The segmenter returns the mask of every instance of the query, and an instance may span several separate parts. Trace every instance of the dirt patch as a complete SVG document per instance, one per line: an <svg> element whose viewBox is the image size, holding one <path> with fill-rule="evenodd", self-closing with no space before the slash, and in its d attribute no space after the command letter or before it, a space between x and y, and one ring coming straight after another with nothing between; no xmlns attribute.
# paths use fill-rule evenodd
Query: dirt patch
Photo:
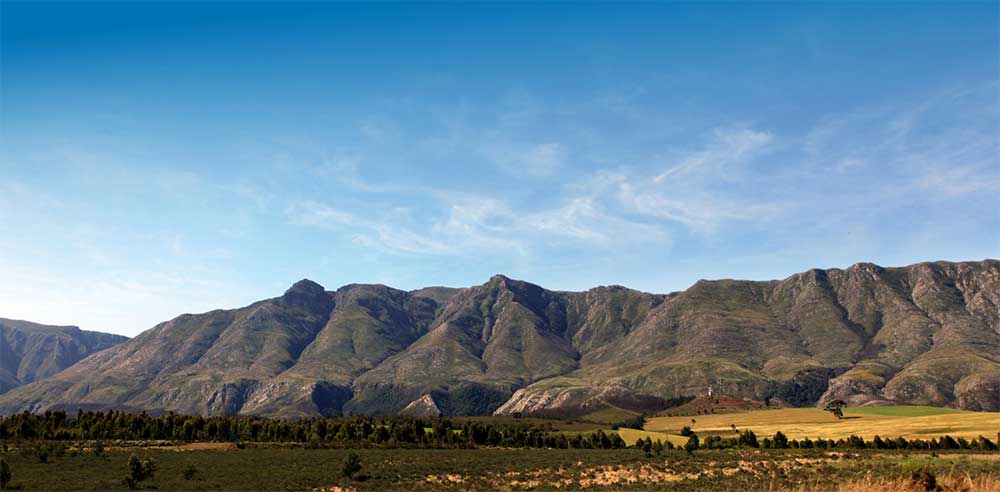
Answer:
<svg viewBox="0 0 1000 492"><path fill-rule="evenodd" d="M465 478L458 474L443 474L441 475L429 475L425 477L425 481L432 484L456 484L465 483Z"/></svg>
<svg viewBox="0 0 1000 492"><path fill-rule="evenodd" d="M195 451L218 450L233 450L237 449L236 443L226 442L221 443L217 442L195 442L176 445L164 446L159 446L155 448L157 449L175 451Z"/></svg>

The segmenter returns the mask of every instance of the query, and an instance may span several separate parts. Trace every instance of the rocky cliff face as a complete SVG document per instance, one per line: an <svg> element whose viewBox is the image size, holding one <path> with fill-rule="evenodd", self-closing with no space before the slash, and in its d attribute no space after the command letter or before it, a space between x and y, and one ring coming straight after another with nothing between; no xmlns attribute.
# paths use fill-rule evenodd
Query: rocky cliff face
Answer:
<svg viewBox="0 0 1000 492"><path fill-rule="evenodd" d="M409 293L377 285L349 285L331 292L308 280L297 283L282 296L234 310L182 316L149 330L129 342L86 359L58 375L0 395L0 412L44 409L55 405L104 404L207 414L254 414L290 417L345 412L381 413L414 412L584 415L613 408L647 412L659 409L669 397L702 395L711 387L715 394L746 398L779 400L790 405L815 405L837 397L857 405L878 402L949 405L978 410L1000 410L1000 261L936 262L893 269L860 263L847 269L811 270L780 281L700 281L686 291L667 295L648 294L620 287L600 287L584 292L557 292L501 276L467 289L428 288Z"/></svg>
<svg viewBox="0 0 1000 492"><path fill-rule="evenodd" d="M0 393L53 375L94 353L126 341L127 337L116 335L82 330L74 326L53 326L0 318Z"/></svg>

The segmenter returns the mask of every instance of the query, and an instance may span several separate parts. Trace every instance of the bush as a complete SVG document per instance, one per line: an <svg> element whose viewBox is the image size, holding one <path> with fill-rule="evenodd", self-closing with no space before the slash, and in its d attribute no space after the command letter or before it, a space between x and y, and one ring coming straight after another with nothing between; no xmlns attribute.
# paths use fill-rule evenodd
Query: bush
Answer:
<svg viewBox="0 0 1000 492"><path fill-rule="evenodd" d="M38 459L39 463L45 464L49 462L48 461L50 454L50 449L48 445L38 445L34 450L34 453Z"/></svg>
<svg viewBox="0 0 1000 492"><path fill-rule="evenodd" d="M698 436L695 434L691 434L687 442L684 446L685 451L691 453L699 448L700 444Z"/></svg>
<svg viewBox="0 0 1000 492"><path fill-rule="evenodd" d="M685 426L681 428L680 434L681 436L688 437L692 436L694 434L690 426Z"/></svg>
<svg viewBox="0 0 1000 492"><path fill-rule="evenodd" d="M345 458L342 467L342 474L347 478L353 480L358 477L362 469L361 461L359 456L355 451L350 451Z"/></svg>
<svg viewBox="0 0 1000 492"><path fill-rule="evenodd" d="M756 436L753 431L748 429L741 433L738 440L739 444L755 448L760 447Z"/></svg>
<svg viewBox="0 0 1000 492"><path fill-rule="evenodd" d="M139 483L147 479L153 478L155 473L156 465L154 459L147 459L139 460L135 455L131 455L128 461L128 475L123 479L123 483L130 489L136 489Z"/></svg>
<svg viewBox="0 0 1000 492"><path fill-rule="evenodd" d="M102 441L99 440L94 443L93 452L96 458L97 457L102 457L104 453L104 445Z"/></svg>
<svg viewBox="0 0 1000 492"><path fill-rule="evenodd" d="M911 475L911 479L918 488L914 490L925 492L930 492L938 490L936 478L934 474L925 468L917 472L915 472Z"/></svg>
<svg viewBox="0 0 1000 492"><path fill-rule="evenodd" d="M185 480L189 480L193 479L197 472L197 468L193 465L189 464L183 471L182 473Z"/></svg>
<svg viewBox="0 0 1000 492"><path fill-rule="evenodd" d="M788 440L786 436L781 432L779 431L775 433L772 442L774 448L784 449L789 447Z"/></svg>
<svg viewBox="0 0 1000 492"><path fill-rule="evenodd" d="M0 490L6 489L11 481L12 474L9 466L6 460L0 459Z"/></svg>

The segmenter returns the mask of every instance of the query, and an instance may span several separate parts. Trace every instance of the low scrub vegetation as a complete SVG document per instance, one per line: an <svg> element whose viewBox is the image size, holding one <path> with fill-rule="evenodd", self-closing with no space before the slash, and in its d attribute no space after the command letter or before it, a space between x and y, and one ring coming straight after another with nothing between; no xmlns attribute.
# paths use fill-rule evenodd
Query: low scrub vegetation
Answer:
<svg viewBox="0 0 1000 492"><path fill-rule="evenodd" d="M128 489L248 491L281 490L583 490L774 491L826 490L861 491L908 490L991 491L1000 480L1000 451L993 438L940 435L924 439L850 435L838 438L802 437L780 431L764 434L742 424L727 425L724 434L706 429L708 417L684 418L680 435L625 427L611 429L525 419L475 417L466 419L383 417L314 418L292 421L237 417L157 416L111 412L82 413L73 419L57 411L38 415L22 414L0 419L4 447L0 457L0 475L5 490L106 491Z"/></svg>
<svg viewBox="0 0 1000 492"><path fill-rule="evenodd" d="M275 490L326 491L496 490L695 491L793 492L814 490L856 492L928 490L916 487L934 481L939 490L991 492L1000 481L1000 454L963 451L939 453L920 451L785 449L711 449L700 446L689 453L682 449L651 446L648 451L635 447L613 450L591 449L520 449L502 448L456 449L312 449L275 443L240 448L171 449L110 446L103 458L84 453L55 458L45 465L12 451L2 455L14 477L3 490L106 492L126 489L121 472L127 472L137 490L271 491ZM142 463L147 460L156 465L148 469ZM188 469L197 469L197 474L185 474Z"/></svg>

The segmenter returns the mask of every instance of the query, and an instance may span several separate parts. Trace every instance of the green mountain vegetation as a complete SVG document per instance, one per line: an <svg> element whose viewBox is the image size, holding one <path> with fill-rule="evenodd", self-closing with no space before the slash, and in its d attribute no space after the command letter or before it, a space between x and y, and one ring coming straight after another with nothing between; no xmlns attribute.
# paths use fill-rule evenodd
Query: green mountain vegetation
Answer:
<svg viewBox="0 0 1000 492"><path fill-rule="evenodd" d="M130 341L91 356L60 373L0 395L0 414L58 408L137 408L206 415L256 415L292 418L346 413L387 414L402 412L418 416L487 414L584 417L595 414L633 415L660 411L679 397L717 395L787 406L814 406L839 398L851 406L889 404L948 406L972 410L1000 411L1000 261L935 262L890 269L862 263L846 269L810 270L779 281L702 280L681 293L649 294L617 286L595 288L584 292L560 292L498 275L481 285L463 289L436 287L407 292L379 285L348 285L331 292L307 279L294 284L284 295L237 309L181 316L150 329Z"/></svg>
<svg viewBox="0 0 1000 492"><path fill-rule="evenodd" d="M42 379L55 374L96 352L127 341L127 337L116 335L82 330L74 326L50 326L25 321L0 318L0 394L22 385Z"/></svg>

